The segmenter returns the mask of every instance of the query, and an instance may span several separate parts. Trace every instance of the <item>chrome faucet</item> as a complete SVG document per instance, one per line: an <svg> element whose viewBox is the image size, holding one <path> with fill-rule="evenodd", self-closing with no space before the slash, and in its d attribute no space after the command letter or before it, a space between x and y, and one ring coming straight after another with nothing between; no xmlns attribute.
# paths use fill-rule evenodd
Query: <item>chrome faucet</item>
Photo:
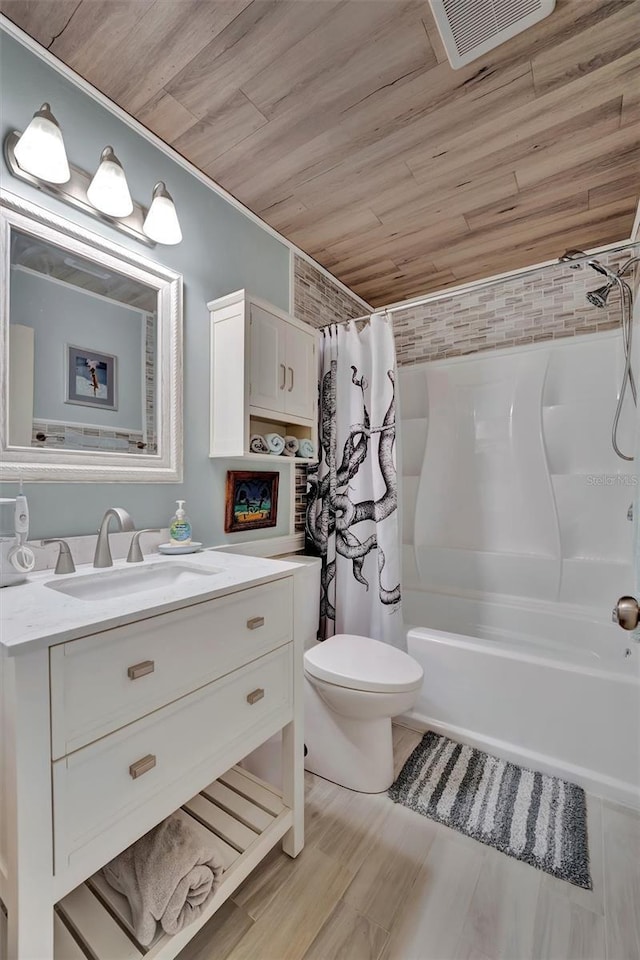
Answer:
<svg viewBox="0 0 640 960"><path fill-rule="evenodd" d="M130 531L134 530L134 524L130 515L124 508L118 507L111 507L106 510L101 523L98 535L93 565L96 568L102 568L114 566L109 541L109 526L111 518L116 518L122 531Z"/></svg>

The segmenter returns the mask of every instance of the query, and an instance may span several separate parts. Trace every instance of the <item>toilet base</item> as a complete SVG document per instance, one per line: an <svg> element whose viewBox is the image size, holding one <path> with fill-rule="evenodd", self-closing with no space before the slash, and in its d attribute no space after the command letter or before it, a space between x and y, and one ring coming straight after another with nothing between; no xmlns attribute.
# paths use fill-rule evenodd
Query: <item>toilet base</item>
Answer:
<svg viewBox="0 0 640 960"><path fill-rule="evenodd" d="M352 790L365 793L380 793L386 791L394 781L391 717L360 720L339 715L330 709L322 699L313 685L305 677L305 741L308 751L305 761L305 770Z"/></svg>

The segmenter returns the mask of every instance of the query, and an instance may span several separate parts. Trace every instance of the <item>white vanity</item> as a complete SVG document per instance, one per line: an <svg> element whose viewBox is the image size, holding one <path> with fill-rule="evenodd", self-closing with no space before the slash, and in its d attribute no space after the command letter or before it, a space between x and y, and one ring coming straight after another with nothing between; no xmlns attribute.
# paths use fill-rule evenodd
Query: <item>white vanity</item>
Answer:
<svg viewBox="0 0 640 960"><path fill-rule="evenodd" d="M0 643L2 750L0 758L0 897L7 908L9 960L168 960L178 953L279 839L289 856L297 856L303 843L302 638L295 629L296 564L206 551L183 558L152 558L132 570L122 561L97 574L84 568L76 574L55 577L48 571L33 575L27 584L1 591L3 629ZM146 953L132 938L127 901L108 887L99 872L103 865L180 806L218 836L226 867L222 882L203 917L172 938L160 934ZM281 792L235 765L281 728L283 732L283 788Z"/></svg>

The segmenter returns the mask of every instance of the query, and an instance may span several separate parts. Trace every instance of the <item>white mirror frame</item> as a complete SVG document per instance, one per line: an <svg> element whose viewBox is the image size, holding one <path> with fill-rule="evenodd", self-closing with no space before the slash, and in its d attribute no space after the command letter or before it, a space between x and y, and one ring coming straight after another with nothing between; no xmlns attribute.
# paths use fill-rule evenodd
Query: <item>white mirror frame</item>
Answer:
<svg viewBox="0 0 640 960"><path fill-rule="evenodd" d="M85 229L7 191L0 190L0 288L2 295L0 322L0 481L15 480L57 482L182 482L183 448L182 383L182 275ZM76 255L96 261L113 270L158 290L158 337L157 376L160 428L158 433L159 451L158 455L118 453L105 451L67 450L13 446L9 442L9 373L10 241L12 229L18 229L54 244Z"/></svg>

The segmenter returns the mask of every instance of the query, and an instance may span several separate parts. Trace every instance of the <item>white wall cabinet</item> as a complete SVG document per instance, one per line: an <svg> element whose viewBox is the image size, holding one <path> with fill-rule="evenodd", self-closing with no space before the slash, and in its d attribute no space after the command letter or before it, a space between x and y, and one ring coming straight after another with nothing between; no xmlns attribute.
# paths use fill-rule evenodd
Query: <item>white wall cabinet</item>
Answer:
<svg viewBox="0 0 640 960"><path fill-rule="evenodd" d="M267 411L312 421L315 414L316 381L315 354L316 339L313 331L304 329L252 302L250 306L250 364L249 368L250 386L249 394L250 406Z"/></svg>
<svg viewBox="0 0 640 960"><path fill-rule="evenodd" d="M315 336L291 324L286 324L285 341L286 379L284 393L286 414L308 419L313 419L315 415L317 391L316 344Z"/></svg>
<svg viewBox="0 0 640 960"><path fill-rule="evenodd" d="M270 455L251 454L249 445L251 434L272 432L310 439L317 452L317 396L316 331L287 313L239 291L208 304L211 317L211 367L210 456L266 458ZM316 462L313 456L303 462Z"/></svg>

